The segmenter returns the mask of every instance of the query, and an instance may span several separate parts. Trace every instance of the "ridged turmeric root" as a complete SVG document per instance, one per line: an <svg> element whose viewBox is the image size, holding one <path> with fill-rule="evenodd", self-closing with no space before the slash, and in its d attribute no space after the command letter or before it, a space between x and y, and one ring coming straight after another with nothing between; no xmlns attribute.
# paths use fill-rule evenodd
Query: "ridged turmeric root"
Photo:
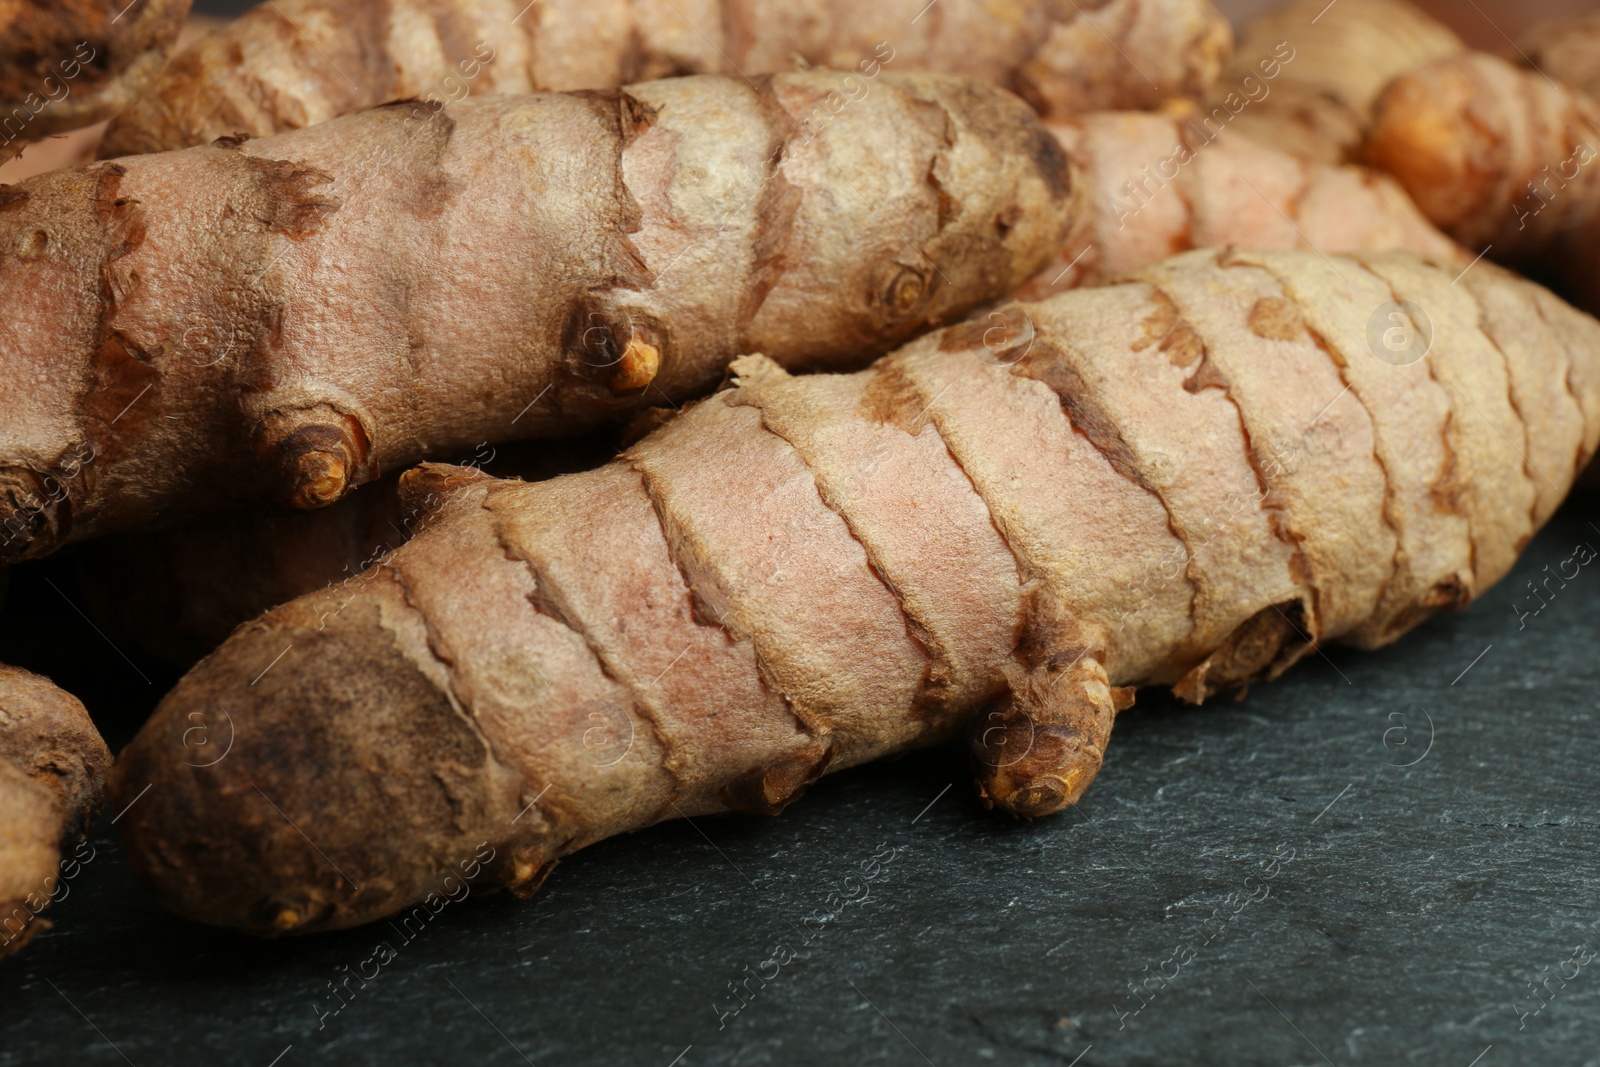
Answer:
<svg viewBox="0 0 1600 1067"><path fill-rule="evenodd" d="M1080 207L1057 259L1016 294L1031 301L1083 285L1100 285L1190 247L1313 248L1326 252L1403 250L1467 260L1459 248L1424 219L1392 178L1362 168L1318 166L1240 138L1207 139L1196 126L1146 113L1104 113L1049 127L1066 150ZM92 542L80 552L94 615L121 645L134 645L153 657L185 668L219 645L234 628L277 605L353 575L410 536L392 485L366 487L335 507L309 512L258 508L199 517L174 527ZM481 451L499 455L495 473L526 478L550 476L552 443Z"/></svg>
<svg viewBox="0 0 1600 1067"><path fill-rule="evenodd" d="M792 368L852 366L1009 293L1049 262L1064 236L1073 202L1061 149L1018 98L979 82L951 76L883 73L821 129L807 130L804 116L842 89L845 75L819 72L746 79L705 76L634 85L625 91L469 100L437 114L396 104L266 141L232 141L46 175L0 191L0 511L0 561L42 554L60 543L195 509L269 497L298 508L322 507L387 469L508 439L575 435L598 423L710 390L735 355L760 349Z"/></svg>
<svg viewBox="0 0 1600 1067"><path fill-rule="evenodd" d="M1409 70L1464 51L1466 46L1450 29L1405 0L1295 0L1255 20L1242 34L1232 61L1215 84L1205 106L1216 132L1223 128L1313 162L1331 165L1350 162L1359 148L1377 96L1392 79Z"/></svg>
<svg viewBox="0 0 1600 1067"><path fill-rule="evenodd" d="M1084 203L1056 260L1016 295L1030 301L1083 285L1101 285L1181 251L1207 247L1237 247L1265 250L1314 249L1324 252L1405 251L1443 257L1461 257L1460 249L1423 217L1394 179L1366 168L1315 164L1244 138L1211 136L1198 114L1185 118L1139 113L1104 113L1050 126L1073 165L1074 184Z"/></svg>
<svg viewBox="0 0 1600 1067"><path fill-rule="evenodd" d="M408 907L469 861L482 880L529 892L559 857L599 839L680 815L782 809L817 775L968 732L985 800L1019 816L1042 816L1078 799L1102 765L1114 717L1137 685L1166 684L1191 701L1279 673L1324 641L1383 645L1442 607L1461 605L1504 574L1600 440L1600 324L1492 265L1467 274L1413 257L1202 252L1163 262L1126 283L1017 305L921 339L857 375L792 376L763 356L735 363L736 385L689 408L602 469L530 485L437 465L408 474L402 485L432 522L376 569L251 622L180 682L117 764L116 796L148 794L122 821L134 861L171 907L198 920L268 934L347 927ZM183 730L227 712L239 740L226 760L198 769L182 759Z"/></svg>
<svg viewBox="0 0 1600 1067"><path fill-rule="evenodd" d="M1491 55L1472 53L1413 71L1396 79L1380 97L1364 152L1371 164L1396 176L1427 217L1474 252L1484 251L1499 262L1559 271L1572 286L1575 299L1592 310L1600 305L1600 103L1581 91Z"/></svg>
<svg viewBox="0 0 1600 1067"><path fill-rule="evenodd" d="M161 73L189 12L190 0L66 0L0 0L0 161L12 154L7 148L102 121L124 110Z"/></svg>
<svg viewBox="0 0 1600 1067"><path fill-rule="evenodd" d="M182 51L152 91L113 124L102 149L104 158L199 145L236 132L264 137L398 99L453 100L465 95L597 89L689 73L758 74L793 70L797 63L833 67L871 80L884 68L970 75L1013 90L1051 113L1154 106L1170 96L1198 95L1215 79L1230 52L1231 30L1209 0L981 0L930 4L922 0L543 0L273 0Z"/></svg>
<svg viewBox="0 0 1600 1067"><path fill-rule="evenodd" d="M104 776L111 764L111 755L79 702L44 679L21 670L0 665L0 958L18 950L35 934L51 925L39 916L56 893L61 844L81 839L100 801Z"/></svg>

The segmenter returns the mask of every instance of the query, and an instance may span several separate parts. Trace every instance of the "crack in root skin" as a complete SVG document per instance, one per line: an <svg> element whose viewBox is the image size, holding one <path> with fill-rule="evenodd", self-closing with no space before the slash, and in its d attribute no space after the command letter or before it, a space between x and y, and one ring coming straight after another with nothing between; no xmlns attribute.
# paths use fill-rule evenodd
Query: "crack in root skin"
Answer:
<svg viewBox="0 0 1600 1067"><path fill-rule="evenodd" d="M750 636L737 633L727 623L728 610L718 614L694 578L683 551L690 538L669 515L668 506L650 474L625 453L620 457L639 478L654 514L668 554L689 597L691 617L695 624L719 631L728 643L748 645L760 686L778 697L797 728L812 740L799 759L763 768L754 768L721 791L721 798L730 810L776 815L826 772L835 755L831 729L825 721L811 719L798 708L777 681L758 644Z"/></svg>
<svg viewBox="0 0 1600 1067"><path fill-rule="evenodd" d="M538 803L547 790L539 790L529 807L536 807L540 819L560 841L549 850L508 834L503 843L510 853L494 864L498 884L517 897L525 900L533 895L559 863L559 857L570 851L581 833L557 806ZM456 659L445 648L437 628L427 612L419 604L402 570L383 563L384 570L399 588L406 607L415 615L426 633L428 650L448 679L449 693L440 693L473 728L483 744L488 760L510 768L515 764L501 759L494 739L481 725L469 702L458 689ZM476 472L453 480L446 474L442 480L455 482L456 489L480 479ZM432 775L442 793L451 793L451 783L435 769ZM526 835L536 835L538 823L531 819L526 825ZM500 541L501 552L509 553L504 541ZM516 817L525 817L526 809ZM524 782L525 789L534 784Z"/></svg>
<svg viewBox="0 0 1600 1067"><path fill-rule="evenodd" d="M1528 518L1530 531L1521 538L1514 547L1519 556L1541 524L1538 519L1540 500L1536 479L1544 476L1534 466L1532 458L1531 430L1528 419L1517 399L1511 358L1486 326L1487 312L1477 293L1468 285L1467 293L1477 313L1477 331L1501 358L1506 380L1507 402L1522 432L1521 452L1524 477L1535 490L1531 493Z"/></svg>
<svg viewBox="0 0 1600 1067"><path fill-rule="evenodd" d="M1585 421L1589 422L1590 414L1586 409L1578 389L1574 388L1573 376L1579 372L1565 343L1558 346L1566 362L1566 369L1562 376L1562 385ZM1579 433L1572 466L1564 473L1569 486L1588 463L1592 457L1586 453L1586 438L1584 433ZM1547 329L1560 336L1546 311L1543 300L1535 299L1532 304L1535 313Z"/></svg>
<svg viewBox="0 0 1600 1067"><path fill-rule="evenodd" d="M1375 610L1381 610L1392 585L1403 569L1405 552L1396 519L1398 505L1392 473L1379 445L1377 417L1349 376L1347 356L1336 349L1307 319L1291 278L1268 264L1231 261L1227 265L1247 266L1262 270L1275 281L1285 294L1285 299L1264 298L1256 304L1251 313L1251 328L1258 336L1285 341L1296 341L1302 333L1311 340L1335 368L1344 387L1362 407L1373 430L1373 458L1384 480L1384 497L1381 519L1393 537L1395 546L1388 573L1381 584L1374 599Z"/></svg>
<svg viewBox="0 0 1600 1067"><path fill-rule="evenodd" d="M1171 313L1170 331L1160 342L1161 351L1168 351L1174 365L1182 369L1191 365L1195 368L1183 385L1185 390L1195 394L1206 388L1217 388L1226 397L1236 416L1245 456L1255 479L1259 501L1275 537L1293 550L1288 564L1291 580L1306 588L1306 601L1295 601L1297 618L1290 628L1308 635L1307 643L1315 643L1319 627L1318 592L1301 537L1289 528L1286 513L1274 488L1242 407L1231 391L1227 378L1212 361L1205 341L1181 315L1176 301L1157 284L1147 281L1153 293ZM1225 647L1213 652L1185 678L1205 677L1210 663ZM1216 692L1216 688L1201 685L1198 689L1191 685L1189 689L1204 696ZM1268 609L1264 608L1240 629L1251 627ZM1267 457L1270 464L1277 464L1276 458Z"/></svg>
<svg viewBox="0 0 1600 1067"><path fill-rule="evenodd" d="M646 700L634 685L619 677L600 644L583 624L568 608L555 585L540 566L508 545L501 536L502 550L511 558L517 559L527 570L535 588L527 598L532 610L564 627L581 641L603 676L628 693L632 712L648 724L662 754L661 767L672 780L672 785L661 806L652 818L652 822L661 821L669 810L682 799L682 755L667 735Z"/></svg>
<svg viewBox="0 0 1600 1067"><path fill-rule="evenodd" d="M1264 607L1239 627L1212 653L1173 687L1174 694L1184 701L1198 705L1219 692L1259 680L1270 680L1279 676L1314 647L1314 639L1307 629L1305 606L1300 600Z"/></svg>
<svg viewBox="0 0 1600 1067"><path fill-rule="evenodd" d="M1449 400L1449 408L1440 426L1441 444L1445 462L1429 491L1435 507L1444 513L1458 515L1467 520L1470 578L1463 595L1451 606L1463 606L1476 597L1479 548L1471 511L1466 502L1472 487L1463 477L1458 453L1451 441L1451 435L1458 413L1457 391L1439 379L1432 359L1425 357L1421 362L1426 369L1430 380ZM1374 270L1369 270L1358 261L1356 265L1387 290L1393 303L1401 306L1405 301L1392 282ZM1430 598L1451 589L1462 589L1460 582L1448 580L1435 587Z"/></svg>

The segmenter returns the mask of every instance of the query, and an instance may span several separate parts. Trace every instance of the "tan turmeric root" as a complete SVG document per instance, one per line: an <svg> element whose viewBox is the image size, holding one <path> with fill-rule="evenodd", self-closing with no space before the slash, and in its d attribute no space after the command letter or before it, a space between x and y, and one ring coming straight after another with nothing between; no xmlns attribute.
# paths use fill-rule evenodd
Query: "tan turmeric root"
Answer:
<svg viewBox="0 0 1600 1067"><path fill-rule="evenodd" d="M13 668L0 666L0 958L18 950L35 934L51 925L38 916L57 892L61 845L82 838L100 801L104 777L111 764L111 755L79 702L41 677Z"/></svg>
<svg viewBox="0 0 1600 1067"><path fill-rule="evenodd" d="M1379 100L1364 152L1372 164L1396 176L1426 216L1471 250L1509 264L1557 269L1572 287L1572 295L1585 307L1600 308L1600 123L1600 103L1580 91L1485 53L1472 53L1416 70L1395 80Z"/></svg>
<svg viewBox="0 0 1600 1067"><path fill-rule="evenodd" d="M49 174L0 191L0 485L0 560L39 555L66 540L134 526L190 508L272 497L302 509L330 504L351 487L430 455L467 452L480 442L561 435L712 388L733 356L757 349L794 368L852 365L1007 294L1042 268L1061 245L1072 205L1066 160L1023 102L997 88L953 76L884 73L818 131L802 124L847 78L816 71L756 79L704 76L633 85L627 91L468 100L437 115L401 104L263 141L232 142Z"/></svg>
<svg viewBox="0 0 1600 1067"><path fill-rule="evenodd" d="M1465 45L1451 30L1405 0L1294 0L1254 21L1242 34L1231 63L1213 87L1204 121L1213 135L1227 129L1306 160L1327 165L1350 162L1361 143L1373 103L1385 85L1403 72L1464 51Z"/></svg>
<svg viewBox="0 0 1600 1067"><path fill-rule="evenodd" d="M1600 11L1554 19L1537 24L1518 41L1518 54L1535 69L1555 80L1575 88L1593 97L1600 98Z"/></svg>
<svg viewBox="0 0 1600 1067"><path fill-rule="evenodd" d="M1238 247L1267 250L1314 249L1324 252L1407 251L1444 257L1460 256L1460 249L1426 220L1392 178L1360 167L1318 165L1240 137L1211 137L1197 115L1186 119L1139 113L1104 113L1050 126L1072 162L1074 182L1085 202L1057 259L1016 295L1029 301L1083 285L1101 285L1181 251L1205 247Z"/></svg>
<svg viewBox="0 0 1600 1067"><path fill-rule="evenodd" d="M161 72L184 24L191 0L71 0L0 0L0 162L14 153L9 148L102 121L125 109Z"/></svg>
<svg viewBox="0 0 1600 1067"><path fill-rule="evenodd" d="M1358 168L1315 166L1238 137L1206 142L1202 131L1176 120L1143 113L1105 113L1050 127L1067 152L1081 206L1058 259L1016 294L1030 301L1085 284L1100 285L1190 247L1315 248L1324 252L1405 250L1467 260L1453 243L1426 222L1391 178ZM235 627L278 605L353 575L410 537L411 521L400 506L393 477L329 508L306 512L259 508L198 517L175 527L99 540L80 547L79 558L95 620L123 645L183 668L218 646ZM485 468L498 475L535 479L601 464L613 454L610 441L588 440L577 451L551 443L478 450L497 459Z"/></svg>
<svg viewBox="0 0 1600 1067"><path fill-rule="evenodd" d="M966 74L1012 89L1050 113L1154 106L1169 97L1202 93L1225 64L1232 39L1230 27L1208 0L988 0L930 4L923 0L547 0L529 6L523 0L273 0L180 53L155 88L113 125L104 144L104 157L188 147L240 132L263 137L397 99L452 100L467 95L609 88L638 81L690 73L758 74L793 70L798 63L834 67L871 81L883 68Z"/></svg>
<svg viewBox="0 0 1600 1067"><path fill-rule="evenodd" d="M985 800L1019 816L1042 816L1076 800L1100 768L1115 715L1138 685L1169 684L1188 701L1278 674L1323 641L1377 646L1500 579L1600 441L1600 325L1531 284L1488 265L1452 285L1457 266L1407 257L1204 251L1152 266L1132 282L1017 305L917 341L858 375L791 376L762 356L735 363L736 386L690 407L602 469L530 485L437 465L408 474L402 485L432 522L377 568L246 625L180 683L117 763L115 795L148 794L122 822L136 865L181 914L262 934L348 927L414 904L469 861L481 880L531 892L558 857L599 839L680 815L781 809L818 775L970 730ZM184 729L225 711L239 740L228 759L202 769L181 758ZM1426 310L1425 323L1396 325L1397 300Z"/></svg>

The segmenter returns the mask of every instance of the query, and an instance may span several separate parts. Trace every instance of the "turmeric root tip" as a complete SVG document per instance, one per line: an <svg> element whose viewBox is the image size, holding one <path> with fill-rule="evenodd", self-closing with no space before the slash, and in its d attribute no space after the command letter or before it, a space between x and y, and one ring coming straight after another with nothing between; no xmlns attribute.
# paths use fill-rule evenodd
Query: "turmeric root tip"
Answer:
<svg viewBox="0 0 1600 1067"><path fill-rule="evenodd" d="M984 802L1020 818L1037 818L1057 812L1078 801L1100 771L1116 711L1123 705L1117 696L1126 691L1109 688L1101 664L1086 657L1062 670L1045 667L1025 674L1019 669L1008 669L1010 692L974 719L971 737L979 790Z"/></svg>
<svg viewBox="0 0 1600 1067"><path fill-rule="evenodd" d="M367 451L365 437L354 420L323 406L308 412L275 413L266 420L258 439L258 450L267 461L276 478L276 494L281 504L305 510L327 507L342 498L348 491L366 479L361 474Z"/></svg>
<svg viewBox="0 0 1600 1067"><path fill-rule="evenodd" d="M613 392L620 393L636 391L646 388L654 379L660 366L660 351L656 346L636 336L631 339L624 350L610 381Z"/></svg>
<svg viewBox="0 0 1600 1067"><path fill-rule="evenodd" d="M119 758L112 777L115 796L135 797L151 781L161 782L120 820L141 870L171 907L200 920L238 926L263 937L341 928L388 914L440 887L445 876L470 877L459 864L511 852L504 839L520 806L520 778L499 764L476 725L440 693L393 643L373 642L385 611L367 603L336 614L307 614L283 628L245 627L238 636L263 671L244 702L231 693L237 674L211 660L182 681L172 697L209 709L226 708L237 741L228 756L206 766L186 757L183 721L149 730ZM379 723L357 712L380 705L387 711Z"/></svg>

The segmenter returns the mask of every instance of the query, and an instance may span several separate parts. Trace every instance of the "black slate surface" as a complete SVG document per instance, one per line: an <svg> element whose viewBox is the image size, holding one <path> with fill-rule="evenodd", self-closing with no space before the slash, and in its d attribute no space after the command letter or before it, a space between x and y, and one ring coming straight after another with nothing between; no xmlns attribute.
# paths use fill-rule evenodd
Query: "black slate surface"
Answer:
<svg viewBox="0 0 1600 1067"><path fill-rule="evenodd" d="M831 777L781 817L696 819L606 842L565 862L533 901L477 894L404 931L388 925L271 944L204 929L164 914L132 877L106 815L52 930L0 968L0 1064L416 1064L655 1065L765 1064L1270 1065L1422 1064L1449 1067L1600 1064L1600 858L1596 857L1600 562L1574 547L1600 544L1600 498L1577 498L1532 545L1516 572L1466 613L1441 618L1378 654L1333 648L1245 698L1187 710L1152 692L1120 720L1102 778L1075 812L1025 826L997 819L975 805L960 755L933 751ZM70 565L22 571L0 624L0 657L49 668L78 688L114 735L124 736L167 682L149 667L122 661L74 610ZM1537 615L1526 583L1563 572ZM373 952L382 941L395 955L379 968ZM343 1008L330 987L351 975Z"/></svg>

